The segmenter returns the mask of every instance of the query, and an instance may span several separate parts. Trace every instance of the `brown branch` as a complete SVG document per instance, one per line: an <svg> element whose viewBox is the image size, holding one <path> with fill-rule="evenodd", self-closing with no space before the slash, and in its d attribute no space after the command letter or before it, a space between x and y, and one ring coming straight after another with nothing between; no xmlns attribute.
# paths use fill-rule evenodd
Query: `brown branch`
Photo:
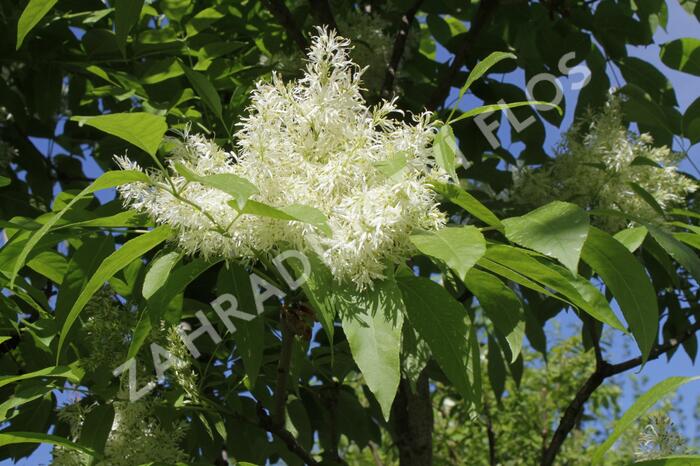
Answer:
<svg viewBox="0 0 700 466"><path fill-rule="evenodd" d="M318 466L320 465L297 441L293 434L287 430L282 426L277 425L273 420L271 416L268 415L260 402L257 403L257 412L259 423L261 427L279 438L286 445L289 450L303 460L306 465L311 466Z"/></svg>
<svg viewBox="0 0 700 466"><path fill-rule="evenodd" d="M392 91L401 59L404 53L409 31L414 20L416 14L424 0L416 0L412 6L402 15L400 22L400 26L395 39L389 64L385 76L381 92L382 98L389 98Z"/></svg>
<svg viewBox="0 0 700 466"><path fill-rule="evenodd" d="M488 439L489 455L489 465L496 466L498 463L496 459L496 436L493 428L493 424L489 408L488 403L484 402L484 413L486 420L487 435Z"/></svg>
<svg viewBox="0 0 700 466"><path fill-rule="evenodd" d="M435 110L442 105L448 96L453 83L457 75L466 61L477 41L478 36L494 14L499 4L499 0L481 0L464 39L459 47L447 72L438 83L437 87L429 99L426 106L428 110Z"/></svg>
<svg viewBox="0 0 700 466"><path fill-rule="evenodd" d="M575 425L577 419L583 413L584 405L596 389L608 378L643 365L641 356L616 364L610 364L604 361L598 363L595 370L578 390L575 397L566 409L548 447L544 453L540 463L541 466L551 466L563 443ZM648 361L654 360L676 348L700 330L700 321L693 324L680 336L654 348L650 353Z"/></svg>
<svg viewBox="0 0 700 466"><path fill-rule="evenodd" d="M304 53L306 52L307 42L301 31L296 24L290 11L284 3L283 0L262 0L265 6L275 18L280 25L282 25L286 31L288 36L296 43L298 48Z"/></svg>
<svg viewBox="0 0 700 466"><path fill-rule="evenodd" d="M310 6L316 17L319 22L323 25L329 27L337 32L338 28L333 15L330 5L327 0L309 0Z"/></svg>
<svg viewBox="0 0 700 466"><path fill-rule="evenodd" d="M392 406L390 419L393 425L392 434L393 439L399 451L400 466L424 466L433 464L433 409L430 391L429 379L427 368L422 371L415 384L415 393L408 379L401 378L396 398Z"/></svg>

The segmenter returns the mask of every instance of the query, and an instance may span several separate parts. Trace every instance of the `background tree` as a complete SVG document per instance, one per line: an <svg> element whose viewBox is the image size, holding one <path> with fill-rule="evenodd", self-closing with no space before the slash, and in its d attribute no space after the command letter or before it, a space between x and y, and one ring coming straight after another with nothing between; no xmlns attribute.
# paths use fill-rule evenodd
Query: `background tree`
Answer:
<svg viewBox="0 0 700 466"><path fill-rule="evenodd" d="M320 0L244 2L179 0L141 1L0 0L0 148L2 183L0 198L5 244L0 251L2 294L0 457L17 459L31 454L39 441L56 444L56 464L139 464L152 462L338 464L397 457L402 466L451 461L441 439L452 440L451 417L466 425L457 435L463 448L490 446L489 418L496 432L509 431L509 408L524 416L533 408L527 389L546 388L557 367L538 368L522 341L548 359L574 352L582 369L551 402L556 409L534 441L531 429L516 430L479 461L510 460L511 445L538 445L523 464L565 464L596 440L583 421L608 395L607 379L682 349L694 361L697 351L700 226L694 178L674 170L680 158L660 146L686 149L700 140L700 103L681 113L673 85L651 64L628 55L628 45L652 45L656 29L667 25L667 4L660 1L527 2L518 0L350 2ZM307 236L339 235L326 197L300 202L309 186L290 186L291 205L277 202L275 182L298 171L300 164L262 166L277 171L274 182L252 184L266 175L255 162L231 164L223 150L256 155L310 133L308 151L321 168L354 152L338 147L354 121L368 122L349 141L379 141L377 150L333 173L329 182L360 172L381 188L397 178L416 188L396 224L402 228L344 277L326 271L346 262L315 261L309 283L291 290L270 261L287 240L311 253ZM351 105L337 99L318 107L319 113L339 109L341 117L302 130L299 121L315 112L312 106L274 114L280 100L251 99L254 90L277 99L283 90L257 86L275 71L284 83L301 78L311 37L325 34L314 26L325 26L352 40L351 59L366 69L360 95L351 69L339 62L315 72L322 90L332 69ZM536 98L502 78L505 73L566 75L585 64L591 75L573 103L566 93L557 106L504 106ZM233 333L209 304L224 293L235 295L243 310L257 309L251 271L283 290L284 300L268 299L258 319L236 321ZM581 345L565 344L551 355L544 324L569 308L576 313ZM670 67L697 77L697 39L687 38L660 45L661 60ZM134 356L139 388L150 382L165 359L173 364L148 396L129 403L129 376L113 377L112 370ZM253 231L245 261L219 254L240 213ZM635 354L623 362L599 343L603 328L636 342ZM510 116L511 149L494 146L490 132L496 109ZM201 327L203 314L222 340L200 337L193 356L178 334ZM545 147L546 128L569 129L569 115L578 122L557 152ZM369 117L364 106L394 97L402 115ZM458 105L463 93L488 107L475 110ZM603 179L575 197L561 189ZM542 83L537 100L553 100L556 92ZM416 223L405 212L415 213L426 233L405 230ZM338 241L349 262L358 259L349 244ZM432 120L411 120L426 109L435 112ZM118 185L127 207L108 190ZM682 3L688 13L698 15L695 2ZM167 351L154 360L152 344ZM442 226L433 198L450 226ZM609 99L612 77L618 98ZM446 412L444 396L455 402ZM231 215L231 225L216 224Z"/></svg>

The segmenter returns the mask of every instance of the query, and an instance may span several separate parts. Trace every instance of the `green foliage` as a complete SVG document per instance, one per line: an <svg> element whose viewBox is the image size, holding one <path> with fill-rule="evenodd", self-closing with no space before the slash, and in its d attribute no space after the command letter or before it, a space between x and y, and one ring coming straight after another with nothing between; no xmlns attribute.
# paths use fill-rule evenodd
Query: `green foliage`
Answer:
<svg viewBox="0 0 700 466"><path fill-rule="evenodd" d="M459 279L464 280L469 271L484 254L486 250L485 240L479 230L473 226L446 228L437 232L420 233L411 236L411 240L420 252L427 255L445 262L457 275Z"/></svg>
<svg viewBox="0 0 700 466"><path fill-rule="evenodd" d="M504 220L505 234L510 241L557 259L575 274L578 269L578 264L582 248L588 235L589 225L588 215L581 209L574 205L556 201L531 212L524 216Z"/></svg>
<svg viewBox="0 0 700 466"><path fill-rule="evenodd" d="M616 423L612 433L605 442L595 449L592 456L592 464L598 464L604 455L626 429L630 427L634 421L640 417L663 397L674 391L684 384L700 379L700 377L671 377L657 384L641 396L635 402L623 416Z"/></svg>
<svg viewBox="0 0 700 466"><path fill-rule="evenodd" d="M591 228L581 257L591 268L597 272L615 296L642 353L642 357L645 361L650 351L657 339L657 321L658 311L653 287L643 269L629 252L618 242L601 230Z"/></svg>
<svg viewBox="0 0 700 466"><path fill-rule="evenodd" d="M469 352L467 344L468 328L468 318L462 307L439 285L427 279L419 277L407 277L399 280L398 283L404 298L408 320L428 346L436 360L461 396L466 400L474 401L468 369L468 360Z"/></svg>
<svg viewBox="0 0 700 466"><path fill-rule="evenodd" d="M550 170L566 153L545 146L547 131L567 132L570 120L594 122L608 98L611 76L621 76L622 116L610 133L637 141L627 131L631 123L654 138L630 165L650 177L664 169L652 155L663 144L700 142L700 99L681 112L674 87L655 65L630 55L632 46L657 46L664 65L692 76L700 75L698 40L690 37L656 45L655 32L669 21L666 2L548 2L520 3L432 1L412 2L158 0L154 1L0 0L0 222L4 239L0 254L0 422L0 460L28 457L40 442L55 445L57 466L72 461L100 466L134 458L177 464L220 464L223 449L234 464L382 464L431 465L420 446L432 435L432 464L539 465L576 393L618 360L604 341L610 334L625 343L634 341L642 354L630 367L681 349L696 361L700 267L700 222L696 194L666 202L644 183L620 183L642 208L632 212L622 203L606 204L606 211L567 192L531 206L517 198L517 173ZM385 278L363 285L337 279L323 260L337 220L314 205L261 203L258 181L211 169L196 173L187 156L170 158L168 134L202 134L232 154L225 159L234 165L241 150L238 126L246 117L259 82L277 76L279 92L292 92L281 83L299 76L315 26L333 25L355 45L348 57L366 70L363 95L369 104L396 96L398 122L426 110L433 112L423 165L440 172L426 182L435 194L446 228L405 233L410 256L382 262ZM234 254L212 257L186 256L179 225L164 226L172 211L149 217L109 197L137 186L182 201L181 190L211 188L231 199L220 207L237 217L216 233L236 239L241 218L253 218L324 234L306 269L297 256L285 260L281 270L272 253L301 248L269 238L276 246L242 260ZM607 450L621 435L630 440L647 407L686 379L670 379L643 395L608 436L607 421L619 415L618 387L604 381L577 412L554 464L584 464L586 453L607 437L593 457L613 466L633 461L628 449ZM404 140L396 139L387 159L367 163L368 172L392 186L418 167ZM310 113L294 123L305 130L293 146L333 149L354 123L338 120L331 132ZM547 83L525 90L511 76L535 77L543 73L581 85L574 106L568 91L558 103L543 91ZM567 311L582 339L552 340L551 324ZM142 401L127 403L132 373L111 373L128 359L136 365L134 384L153 388ZM362 231L389 229L382 218L369 218L358 204L358 217L341 220ZM602 149L576 169L606 183ZM483 125L506 124L507 117L512 145L496 148ZM126 154L146 170L118 170L114 157ZM637 463L670 465L695 460L678 457ZM201 355L193 357L180 333L193 337ZM320 156L312 163L321 178L330 168ZM683 1L683 9L698 17L697 1ZM268 139L262 137L256 154L265 158ZM80 392L79 400L63 406L67 393ZM357 147L341 147L352 161ZM285 115L265 115L275 125ZM584 86L583 65L592 73Z"/></svg>

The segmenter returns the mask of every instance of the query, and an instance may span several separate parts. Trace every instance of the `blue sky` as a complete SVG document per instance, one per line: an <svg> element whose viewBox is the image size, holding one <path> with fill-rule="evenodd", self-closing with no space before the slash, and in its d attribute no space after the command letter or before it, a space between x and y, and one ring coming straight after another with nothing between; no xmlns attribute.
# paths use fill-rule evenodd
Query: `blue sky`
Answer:
<svg viewBox="0 0 700 466"><path fill-rule="evenodd" d="M663 64L658 57L659 46L654 45L646 47L629 47L630 55L641 58L657 66L673 83L682 113L695 100L700 96L700 78L670 69ZM685 353L680 349L671 361L667 362L665 358L648 363L637 376L646 380L646 387L672 376L700 375L698 367L693 365ZM659 29L655 37L655 43L661 43L684 37L693 37L700 38L700 28L697 20L684 12L675 0L669 0L669 25L666 31ZM682 397L682 409L690 418L700 398L700 381L685 386L678 391ZM42 446L30 458L14 463L8 460L0 461L0 466L35 466L49 463L51 446ZM616 339L608 357L614 362L623 360L629 357L627 347L630 342L621 337ZM549 151L561 136L559 128L548 125L547 132L546 147ZM571 122L571 114L577 94L569 90L567 80L563 78L565 96L569 110L567 122ZM506 147L510 144L508 123L503 117L498 134L501 141ZM99 174L96 164L88 158L84 163L86 171L91 177ZM690 148L689 153L696 165L700 165L700 144ZM512 73L505 80L520 85L524 85L524 74ZM684 426L684 432L691 437L699 434L691 422ZM467 96L462 105L463 109L481 103L477 100ZM623 406L629 406L633 401L629 390L623 397ZM687 160L680 166L685 170L700 176L695 172ZM559 321L563 326L572 321L571 316L562 315ZM42 141L35 141L43 152L47 145ZM437 55L445 60L449 57L443 50ZM517 145L510 148L516 151ZM457 97L455 91L451 98Z"/></svg>

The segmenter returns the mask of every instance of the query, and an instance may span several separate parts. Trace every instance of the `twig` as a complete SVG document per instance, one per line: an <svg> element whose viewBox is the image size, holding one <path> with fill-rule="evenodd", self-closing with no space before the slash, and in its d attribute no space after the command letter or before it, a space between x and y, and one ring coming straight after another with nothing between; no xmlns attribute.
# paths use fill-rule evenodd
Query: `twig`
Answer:
<svg viewBox="0 0 700 466"><path fill-rule="evenodd" d="M309 0L310 5L313 12L314 12L317 19L321 24L329 27L338 32L338 28L333 15L330 5L327 0Z"/></svg>
<svg viewBox="0 0 700 466"><path fill-rule="evenodd" d="M582 413L586 402L597 388L608 378L642 365L642 360L641 356L616 364L610 364L603 360L579 389L575 397L568 406L564 413L548 447L544 452L540 464L542 466L551 466L567 436L574 427L577 419ZM657 345L650 353L648 361L655 360L680 345L700 330L700 320L689 327L684 334L661 345Z"/></svg>
<svg viewBox="0 0 700 466"><path fill-rule="evenodd" d="M296 440L293 434L287 430L282 426L275 425L272 419L261 402L257 401L256 410L257 420L249 418L231 409L224 405L219 404L213 400L203 397L207 407L215 412L223 413L235 420L257 426L276 436L283 441L289 450L303 460L307 466L320 466L320 463L315 460ZM189 409L196 409L196 406L189 406Z"/></svg>
<svg viewBox="0 0 700 466"><path fill-rule="evenodd" d="M467 33L460 47L455 54L454 58L447 73L438 83L437 87L429 99L426 107L430 110L435 110L443 103L448 96L455 78L466 61L473 48L477 41L478 36L496 11L500 0L481 0Z"/></svg>
<svg viewBox="0 0 700 466"><path fill-rule="evenodd" d="M277 425L267 413L261 403L258 403L257 408L257 413L260 425L264 429L273 434L283 441L289 450L303 460L306 465L311 466L319 466L320 464L302 447L299 444L292 433L287 430L282 426Z"/></svg>
<svg viewBox="0 0 700 466"><path fill-rule="evenodd" d="M263 3L275 18L280 25L282 25L291 39L296 43L298 48L304 53L305 53L307 46L307 42L301 31L296 24L291 13L282 0L263 0Z"/></svg>
<svg viewBox="0 0 700 466"><path fill-rule="evenodd" d="M489 408L488 403L484 402L484 414L486 418L486 424L488 441L489 453L489 463L491 466L495 466L498 464L496 460L496 438L491 417Z"/></svg>
<svg viewBox="0 0 700 466"><path fill-rule="evenodd" d="M416 0L412 6L402 15L400 22L400 26L395 39L389 64L385 76L381 92L382 98L388 98L392 91L401 59L404 53L409 31L414 20L416 14L424 0Z"/></svg>

